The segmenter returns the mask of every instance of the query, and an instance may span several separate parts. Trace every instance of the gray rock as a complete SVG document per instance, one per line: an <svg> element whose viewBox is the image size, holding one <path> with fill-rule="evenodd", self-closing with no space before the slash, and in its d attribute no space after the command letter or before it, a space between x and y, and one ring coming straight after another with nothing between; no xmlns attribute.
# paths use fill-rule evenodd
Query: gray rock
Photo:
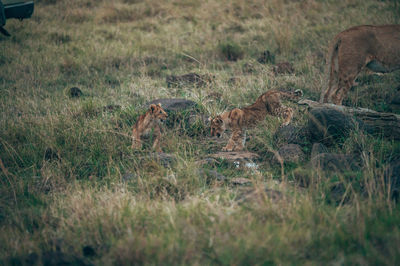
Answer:
<svg viewBox="0 0 400 266"><path fill-rule="evenodd" d="M214 170L206 169L199 169L199 175L207 179L207 183L211 183L211 182L216 180L217 181L225 181L228 179L223 175Z"/></svg>
<svg viewBox="0 0 400 266"><path fill-rule="evenodd" d="M337 110L330 108L315 108L310 111L309 115L308 124L308 131L310 134L310 138L311 142L320 142L326 145L331 145L341 141L348 137L350 131L354 129L356 124L353 118L349 115Z"/></svg>
<svg viewBox="0 0 400 266"><path fill-rule="evenodd" d="M78 87L73 87L69 89L69 96L72 98L77 98L81 97L83 93L82 92Z"/></svg>
<svg viewBox="0 0 400 266"><path fill-rule="evenodd" d="M360 159L353 155L340 154L330 153L320 153L311 159L311 167L317 170L327 171L331 171L341 173L347 171L356 171L360 169L361 165Z"/></svg>
<svg viewBox="0 0 400 266"><path fill-rule="evenodd" d="M319 154L324 153L328 153L328 150L326 146L321 143L314 143L312 147L311 155L311 159L315 157Z"/></svg>
<svg viewBox="0 0 400 266"><path fill-rule="evenodd" d="M305 155L301 148L298 144L287 144L278 149L278 153L284 162L298 163L304 160L305 159ZM280 161L277 157L277 155L274 156L275 160L275 161L279 162Z"/></svg>
<svg viewBox="0 0 400 266"><path fill-rule="evenodd" d="M170 98L172 99L156 99L146 104L148 105L161 103L163 109L168 112L176 112L188 110L193 109L196 105L197 104L193 101L184 99L174 98Z"/></svg>
<svg viewBox="0 0 400 266"><path fill-rule="evenodd" d="M288 124L290 125L280 127L278 128L273 137L275 142L278 146L291 143L292 144L304 144L304 143L307 138L307 129L305 128L296 127L292 125Z"/></svg>

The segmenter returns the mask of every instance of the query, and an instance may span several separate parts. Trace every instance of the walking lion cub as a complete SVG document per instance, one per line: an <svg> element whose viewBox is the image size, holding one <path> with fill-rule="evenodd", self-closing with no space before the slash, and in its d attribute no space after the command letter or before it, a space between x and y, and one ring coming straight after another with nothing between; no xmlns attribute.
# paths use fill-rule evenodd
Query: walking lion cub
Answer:
<svg viewBox="0 0 400 266"><path fill-rule="evenodd" d="M140 116L137 121L133 128L132 141L132 149L141 149L142 145L141 136L147 136L151 134L155 137L152 148L161 153L161 149L159 145L159 141L161 137L160 123L164 121L168 116L161 106L160 102L159 104L151 104L149 108L145 114Z"/></svg>
<svg viewBox="0 0 400 266"><path fill-rule="evenodd" d="M282 92L277 90L271 90L258 97L255 103L249 106L241 108L237 108L223 113L210 120L211 128L211 136L221 137L225 131L225 130L230 129L232 134L226 146L221 150L226 151L239 151L244 149L245 139L245 129L255 125L258 122L264 120L267 114L275 116L281 116L285 119L282 125L287 125L291 122L293 115L293 109L282 105L280 99L281 96L292 99L302 96L302 90L297 90L293 93Z"/></svg>

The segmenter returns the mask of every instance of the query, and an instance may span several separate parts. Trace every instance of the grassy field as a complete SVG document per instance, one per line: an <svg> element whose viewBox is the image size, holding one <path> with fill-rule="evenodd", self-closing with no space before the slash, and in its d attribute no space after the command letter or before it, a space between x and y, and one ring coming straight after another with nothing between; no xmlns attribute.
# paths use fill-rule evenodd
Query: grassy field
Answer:
<svg viewBox="0 0 400 266"><path fill-rule="evenodd" d="M348 139L328 148L332 152L351 154L361 149L364 166L361 170L342 174L311 171L307 163L285 165L283 178L279 166L270 163L273 151L279 148L273 137L281 122L280 118L270 117L249 132L248 150L258 153L262 158L258 169L238 168L226 161L213 166L199 166L198 161L221 149L224 143L212 140L206 125L167 128L161 143L162 150L177 157L176 162L166 166L145 156L152 150L132 151L131 146L131 128L139 115L145 112L147 102L159 98L184 98L197 102L199 112L212 116L230 108L249 104L268 89L302 89L306 98L317 100L326 81L325 54L330 40L339 32L353 25L400 23L400 2L385 0L307 0L303 1L257 0L182 1L130 0L103 1L85 0L36 0L33 18L21 22L10 19L5 27L13 36L0 38L0 265L43 264L117 265L144 264L226 264L241 265L332 264L395 265L400 263L400 208L383 179L389 162L400 153L400 142L352 131ZM352 90L345 104L385 111L400 82L398 71L382 76L361 73L358 86ZM192 73L212 75L213 81L202 88L189 84L167 87L166 76ZM275 56L275 62L292 62L296 72L288 75L273 75L273 64L260 64L257 60L267 49ZM204 168L214 170L228 178L227 182L211 180L201 174ZM289 103L295 110L294 126L304 124L307 116L295 104ZM235 186L228 181L240 177L250 178L251 186ZM241 203L238 199L250 189L258 195L254 200ZM305 187L297 184L297 172L314 181ZM78 98L70 98L70 87L79 87L84 94ZM264 192L264 187L281 192L278 201ZM302 148L309 158L312 143L303 143ZM217 100L207 97L216 91L220 96ZM119 105L120 109L104 108L110 105ZM226 60L232 52L237 60Z"/></svg>

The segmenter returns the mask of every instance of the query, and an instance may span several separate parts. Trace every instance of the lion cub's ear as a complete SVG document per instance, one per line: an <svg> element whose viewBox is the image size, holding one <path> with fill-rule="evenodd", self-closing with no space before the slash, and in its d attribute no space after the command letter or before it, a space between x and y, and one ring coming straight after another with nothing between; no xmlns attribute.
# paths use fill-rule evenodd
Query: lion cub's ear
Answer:
<svg viewBox="0 0 400 266"><path fill-rule="evenodd" d="M158 106L161 107L162 107L161 103L158 103Z"/></svg>
<svg viewBox="0 0 400 266"><path fill-rule="evenodd" d="M156 105L155 104L151 104L150 107L151 112L152 112L153 114L156 109Z"/></svg>

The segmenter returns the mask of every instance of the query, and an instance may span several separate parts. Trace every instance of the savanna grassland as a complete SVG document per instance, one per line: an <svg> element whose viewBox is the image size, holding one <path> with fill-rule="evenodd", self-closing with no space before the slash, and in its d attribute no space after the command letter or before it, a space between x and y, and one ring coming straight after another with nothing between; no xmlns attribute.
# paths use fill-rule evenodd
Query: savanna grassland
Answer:
<svg viewBox="0 0 400 266"><path fill-rule="evenodd" d="M146 155L153 152L147 145L140 151L131 150L131 129L139 115L145 112L147 102L159 98L184 98L196 102L198 113L212 116L230 108L250 104L261 94L270 89L302 89L305 98L317 100L326 83L325 56L329 42L340 31L354 25L400 23L400 3L395 1L361 0L326 1L310 0L301 1L255 0L186 1L126 0L106 1L84 0L37 0L32 19L22 21L8 20L6 27L12 37L0 37L0 265L42 264L118 265L143 264L268 264L375 264L398 265L400 261L400 207L384 177L390 161L400 154L399 142L353 130L349 137L328 148L331 153L360 154L364 167L341 174L313 171L308 164L312 143L301 143L307 159L304 163L285 164L283 168L270 162L279 145L273 136L282 121L276 117L269 117L248 132L247 149L262 156L257 169L236 167L228 162L220 161L212 165L197 163L209 154L219 151L225 143L212 140L208 126L200 121L193 124L166 127L161 143L162 150L177 158L173 163L163 164ZM380 76L362 73L344 105L365 107L383 112L390 111L389 102L400 82L399 71ZM212 76L212 81L203 86L188 84L167 87L166 76L193 73ZM295 73L279 75L273 74L273 62L262 64L257 60L268 49L275 57L275 63L287 61L293 64ZM286 103L295 109L294 126L306 123L306 111L293 103ZM243 202L238 200L244 192L251 189L259 194L254 200ZM235 186L229 181L235 178L248 178L253 182L247 186ZM224 182L204 175L205 168L227 177ZM296 180L297 172L311 180L305 187ZM79 87L83 93L80 97L70 97L70 87ZM280 192L278 200L265 193L264 187Z"/></svg>

